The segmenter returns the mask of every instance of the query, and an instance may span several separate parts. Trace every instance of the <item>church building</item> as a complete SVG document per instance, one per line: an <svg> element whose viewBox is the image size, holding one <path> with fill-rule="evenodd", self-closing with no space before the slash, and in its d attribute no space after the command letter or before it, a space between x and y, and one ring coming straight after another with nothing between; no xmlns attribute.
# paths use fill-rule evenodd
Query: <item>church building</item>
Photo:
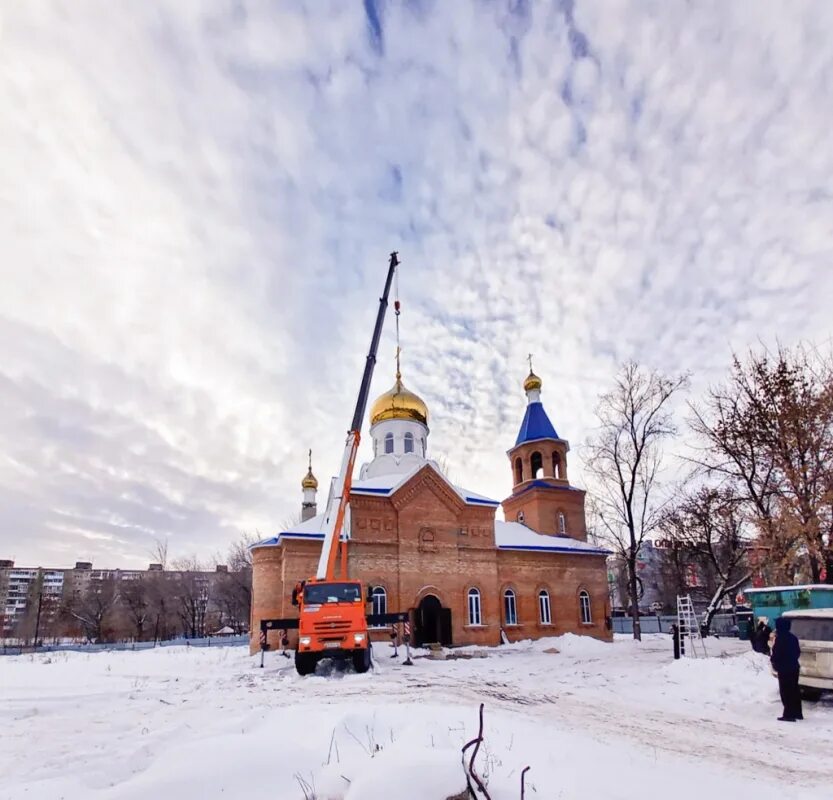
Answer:
<svg viewBox="0 0 833 800"><path fill-rule="evenodd" d="M571 485L568 476L569 443L558 435L541 402L541 379L531 371L523 385L528 402L516 440L507 453L512 492L502 503L451 483L428 454L428 408L421 398L404 387L398 372L394 386L374 401L369 415L374 459L363 465L351 489L349 539L349 574L373 588L373 613L410 611L414 644L483 645L573 632L610 640L606 551L587 541L583 490ZM298 612L291 604L291 591L297 582L315 574L320 552L324 514L317 514L317 481L310 468L303 481L302 522L253 546L252 650L257 649L260 619L294 617ZM387 632L379 629L372 638L385 639ZM495 518L500 505L505 521Z"/></svg>

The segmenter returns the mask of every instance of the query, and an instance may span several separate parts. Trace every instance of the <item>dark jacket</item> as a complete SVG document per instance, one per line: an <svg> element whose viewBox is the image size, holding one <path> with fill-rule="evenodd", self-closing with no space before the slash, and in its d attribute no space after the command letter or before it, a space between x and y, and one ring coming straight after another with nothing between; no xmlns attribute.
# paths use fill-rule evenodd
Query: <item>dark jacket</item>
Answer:
<svg viewBox="0 0 833 800"><path fill-rule="evenodd" d="M799 642L796 636L790 632L791 622L788 618L782 617L776 620L776 638L772 648L771 663L774 670L779 673L791 673L799 671L799 663L800 649Z"/></svg>

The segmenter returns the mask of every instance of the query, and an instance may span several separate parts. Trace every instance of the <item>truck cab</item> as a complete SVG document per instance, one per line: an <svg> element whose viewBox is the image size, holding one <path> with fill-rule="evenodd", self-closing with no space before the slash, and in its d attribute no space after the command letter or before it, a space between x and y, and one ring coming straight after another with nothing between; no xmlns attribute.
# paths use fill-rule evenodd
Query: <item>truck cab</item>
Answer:
<svg viewBox="0 0 833 800"><path fill-rule="evenodd" d="M359 581L345 580L334 581L310 579L293 592L293 603L299 605L298 644L295 656L296 671L301 675L311 674L320 660L326 658L333 658L352 661L355 671L359 673L367 672L371 663L366 615L366 604L368 600Z"/></svg>

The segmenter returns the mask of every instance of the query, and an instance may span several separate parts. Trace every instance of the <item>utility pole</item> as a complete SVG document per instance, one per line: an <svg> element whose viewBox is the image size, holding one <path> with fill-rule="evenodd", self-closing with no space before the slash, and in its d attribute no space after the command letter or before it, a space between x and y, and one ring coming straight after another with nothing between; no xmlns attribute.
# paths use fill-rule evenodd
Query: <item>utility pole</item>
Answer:
<svg viewBox="0 0 833 800"><path fill-rule="evenodd" d="M42 591L39 591L38 596L38 604L36 620L36 624L34 636L34 646L37 647L38 643L38 639L42 602L42 598L43 594Z"/></svg>

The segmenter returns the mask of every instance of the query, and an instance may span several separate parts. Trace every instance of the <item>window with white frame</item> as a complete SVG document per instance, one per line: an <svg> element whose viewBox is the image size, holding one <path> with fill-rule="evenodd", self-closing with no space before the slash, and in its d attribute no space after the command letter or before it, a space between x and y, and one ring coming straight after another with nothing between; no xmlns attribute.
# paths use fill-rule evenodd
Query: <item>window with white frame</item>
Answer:
<svg viewBox="0 0 833 800"><path fill-rule="evenodd" d="M404 436L404 453L410 453L414 452L414 435L410 432L406 432Z"/></svg>
<svg viewBox="0 0 833 800"><path fill-rule="evenodd" d="M504 621L507 626L513 625L517 625L516 595L512 589L507 589L504 593Z"/></svg>
<svg viewBox="0 0 833 800"><path fill-rule="evenodd" d="M385 436L385 454L392 454L394 451L394 440L393 433L387 433Z"/></svg>
<svg viewBox="0 0 833 800"><path fill-rule="evenodd" d="M566 520L565 516L563 512L558 512L558 528L560 534L566 534Z"/></svg>
<svg viewBox="0 0 833 800"><path fill-rule="evenodd" d="M539 605L539 615L541 624L549 625L552 621L551 614L550 594L545 590L541 590L538 595Z"/></svg>
<svg viewBox="0 0 833 800"><path fill-rule="evenodd" d="M482 625L481 604L481 598L480 591L476 588L471 588L468 593L468 625Z"/></svg>
<svg viewBox="0 0 833 800"><path fill-rule="evenodd" d="M373 588L371 595L372 609L372 614L387 614L387 599L385 587L378 586ZM384 625L377 625L376 627L384 627Z"/></svg>
<svg viewBox="0 0 833 800"><path fill-rule="evenodd" d="M517 512L517 522L522 523L524 523L525 517L524 512L525 511L521 510Z"/></svg>
<svg viewBox="0 0 833 800"><path fill-rule="evenodd" d="M582 590L579 595L580 606L581 622L585 624L590 624L592 621L590 597L589 593L585 590Z"/></svg>

